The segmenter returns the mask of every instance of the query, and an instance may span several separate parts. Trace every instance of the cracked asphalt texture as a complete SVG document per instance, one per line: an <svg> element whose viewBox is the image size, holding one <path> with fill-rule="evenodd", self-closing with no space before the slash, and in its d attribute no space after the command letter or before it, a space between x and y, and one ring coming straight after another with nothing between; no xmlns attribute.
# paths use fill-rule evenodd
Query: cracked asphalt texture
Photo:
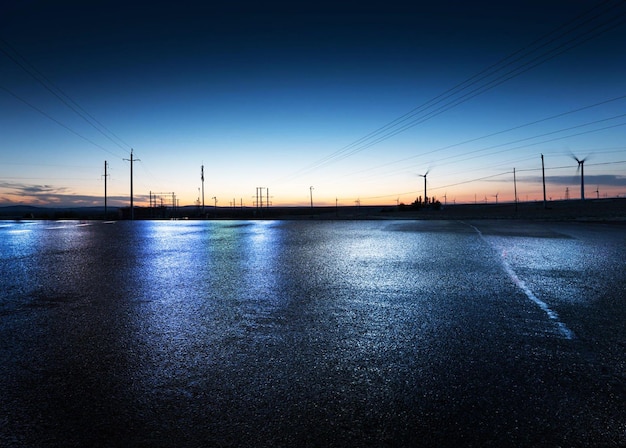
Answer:
<svg viewBox="0 0 626 448"><path fill-rule="evenodd" d="M378 221L240 221L0 222L0 445L8 447L63 447L396 446L626 447L626 227L622 224L497 221ZM553 317L529 298L504 265L553 313ZM575 335L568 339L558 327L564 325Z"/></svg>

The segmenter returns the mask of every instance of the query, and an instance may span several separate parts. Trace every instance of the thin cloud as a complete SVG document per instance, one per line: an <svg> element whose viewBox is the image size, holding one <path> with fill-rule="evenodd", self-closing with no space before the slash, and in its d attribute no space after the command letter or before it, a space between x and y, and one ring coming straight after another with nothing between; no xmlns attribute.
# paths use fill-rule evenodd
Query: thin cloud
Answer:
<svg viewBox="0 0 626 448"><path fill-rule="evenodd" d="M586 184L595 185L599 185L615 187L622 187L626 186L626 176L616 175L585 175L584 180ZM574 185L580 183L580 175L571 175L569 176L546 176L546 183L554 185L565 185L563 186ZM534 176L525 178L524 181L532 183L542 183L542 176Z"/></svg>
<svg viewBox="0 0 626 448"><path fill-rule="evenodd" d="M67 191L67 188L60 187L56 187L49 185L33 185L29 186L24 186L21 188L21 192L26 195L46 195L50 194L53 195L62 194Z"/></svg>
<svg viewBox="0 0 626 448"><path fill-rule="evenodd" d="M68 189L64 187L57 187L50 185L29 184L5 182L0 182L0 189L4 190L8 190L7 194L14 196L23 196L27 197L38 196L47 196L64 195L68 193Z"/></svg>
<svg viewBox="0 0 626 448"><path fill-rule="evenodd" d="M11 190L17 194L34 194L61 193L68 190L67 188L61 187L56 187L49 185L38 185L17 183L5 182L0 182L0 188L5 189Z"/></svg>
<svg viewBox="0 0 626 448"><path fill-rule="evenodd" d="M10 205L23 204L42 206L65 207L78 207L103 206L104 196L84 195L75 194L67 188L46 184L42 185L5 182L0 182L0 204ZM128 197L122 196L110 196L107 198L109 206L125 206L128 202Z"/></svg>

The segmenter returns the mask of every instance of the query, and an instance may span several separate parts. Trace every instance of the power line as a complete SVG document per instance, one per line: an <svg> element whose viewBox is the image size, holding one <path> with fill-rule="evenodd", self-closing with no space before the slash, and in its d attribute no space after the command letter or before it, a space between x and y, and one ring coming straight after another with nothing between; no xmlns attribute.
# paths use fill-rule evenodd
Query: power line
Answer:
<svg viewBox="0 0 626 448"><path fill-rule="evenodd" d="M479 156L472 157L458 161L464 161L479 157L488 156L501 153L507 151L529 147L564 139L587 134L591 133L598 132L609 129L626 125L626 122L614 125L608 126L601 128L582 132L568 135L533 143L531 144L514 147L509 149L488 154Z"/></svg>
<svg viewBox="0 0 626 448"><path fill-rule="evenodd" d="M465 153L464 156L481 152L513 144L527 141L546 136L551 135L600 123L605 122L619 118L625 117L626 113L611 117L584 123L544 133L529 137L524 138L479 149ZM596 132L607 129L624 125L625 123L601 128L587 131L566 136L559 137L556 139L545 140L541 142L536 142L529 145L529 146L574 136L582 135L586 133ZM468 157L452 162L456 163L469 160L474 158L494 155L520 148L519 145L518 147L503 149L503 150L477 156ZM449 156L439 160L450 160L459 156Z"/></svg>
<svg viewBox="0 0 626 448"><path fill-rule="evenodd" d="M528 62L502 75L482 86L480 86L463 95L416 119L401 127L389 132L374 140L359 146L337 157L333 161L339 161L373 146L411 128L423 123L477 96L502 84L507 81L516 77L536 67L585 42L609 30L604 30L603 32L589 38L575 45L558 52L558 53L545 58L541 61L541 57L549 55L549 52L539 56ZM316 168L326 165L330 162L321 165ZM565 45L563 44L556 49ZM571 39L568 43L575 39ZM472 82L470 85L476 84ZM438 101L436 104L442 101Z"/></svg>
<svg viewBox="0 0 626 448"><path fill-rule="evenodd" d="M0 45L0 50L10 59L58 99L66 106L109 140L125 151L130 146L114 133L111 131L83 108L66 93L49 79L13 47L3 39L0 39L0 43L11 50L14 54L10 54L7 50ZM122 146L119 142L123 143L126 147ZM112 139L112 135L116 140Z"/></svg>
<svg viewBox="0 0 626 448"><path fill-rule="evenodd" d="M57 124L79 137L102 150L119 158L119 155L102 146L81 134L76 131L53 117L41 109L37 107L23 98L19 96L4 86L0 86L0 88L17 99L35 110Z"/></svg>
<svg viewBox="0 0 626 448"><path fill-rule="evenodd" d="M626 95L622 95L595 103L549 116L519 125L477 137L440 147L422 154L408 157L371 168L357 172L358 173L370 171L374 170L378 170L383 167L412 160L425 155L429 155L449 149L510 132L566 116L613 102L626 99ZM473 152L482 151L500 146L505 146L516 142L503 143L503 144L481 149ZM451 156L440 160L444 160L456 157L457 156ZM540 137L534 136L529 139ZM468 153L463 154L467 155Z"/></svg>
<svg viewBox="0 0 626 448"><path fill-rule="evenodd" d="M621 161L604 162L598 163L593 163L591 164L587 162L585 166L589 167L594 166L599 166L619 164L626 163L626 159ZM563 166L551 167L546 167L545 170L550 170L571 169L576 165L572 164ZM519 172L526 172L537 171L541 168L533 168L531 169L526 169L516 170Z"/></svg>
<svg viewBox="0 0 626 448"><path fill-rule="evenodd" d="M600 128L544 140L536 142L492 152L491 153L476 155L457 160L447 163L448 165L478 158L490 156L519 149L569 138L596 132L600 132L609 129L626 125L626 123L620 123ZM541 137L587 126L626 116L626 114L622 114L617 116L585 123L529 137L480 149L466 153L464 155L476 153L496 148L534 139ZM401 170L396 170L383 174L386 176L395 172L407 170L404 168ZM459 157L461 156L451 156L442 160Z"/></svg>
<svg viewBox="0 0 626 448"><path fill-rule="evenodd" d="M466 180L459 182L437 187L430 187L430 190L439 190L467 184L490 179L513 173L513 171L507 171L491 175ZM366 200L387 198L419 193L418 189L413 191L399 193L395 193L384 195L365 197L360 198ZM606 162L591 164L587 164L587 166L598 166L620 164L626 163L625 159L620 161ZM550 167L546 167L545 170L571 169L574 165L566 165L568 166ZM537 168L516 170L518 173L523 172L528 172L541 171L540 167Z"/></svg>
<svg viewBox="0 0 626 448"><path fill-rule="evenodd" d="M466 184L497 177L502 176L508 174L512 174L512 171L506 171L508 172L497 173L499 174L490 175L479 178L463 181L456 183L438 187L430 187L431 190L435 190L445 188ZM386 195L363 197L360 199L368 199L366 200L374 199L378 199L392 197L396 197L404 195L419 193L420 191L417 190L408 192L400 193L395 193Z"/></svg>
<svg viewBox="0 0 626 448"><path fill-rule="evenodd" d="M479 178L463 181L438 187L431 187L431 190L441 189L445 188L449 188L455 186L462 185L475 182L489 179L502 176L507 174L511 174L514 172L512 171L507 171L505 172L504 172Z"/></svg>
<svg viewBox="0 0 626 448"><path fill-rule="evenodd" d="M580 32L581 27L606 14L622 3L609 5L607 10L600 12L579 24L581 19L592 14L596 10L605 6L610 1L604 1L549 33L534 41L526 48L517 51L414 109L361 138L308 166L294 173L289 179L314 170L343 159L405 131L471 99L560 55L622 24L623 22L614 23L626 13L615 16L587 31ZM579 32L574 37L515 68L501 75L429 112L424 115L414 118L419 114L452 97L459 94L470 87L495 75L507 67L522 60L543 48L548 46L573 32ZM542 41L560 32L561 33L546 42ZM592 33L596 33L582 40L586 36Z"/></svg>
<svg viewBox="0 0 626 448"><path fill-rule="evenodd" d="M452 187L494 178L513 173L513 171L504 171L496 174L474 178L454 183L436 187L430 187L430 190L438 190L450 188ZM360 198L365 200L378 199L401 196L411 194L415 194L420 192L418 189L413 191L398 193L394 193L383 195L364 197ZM588 163L585 165L589 167L596 166L613 165L626 163L626 160L619 160L621 161L601 162L592 164ZM566 166L546 167L545 170L571 169L574 165L564 165ZM525 172L530 172L541 171L541 167L536 168L522 169L516 169L516 173Z"/></svg>
<svg viewBox="0 0 626 448"><path fill-rule="evenodd" d="M421 156L435 153L444 150L481 140L517 130L551 120L559 118L596 107L620 100L626 99L626 94L618 97L613 98L596 103L553 115L546 117L499 131L453 144L449 145L421 154ZM419 157L419 156L412 156L408 158L402 160L407 160Z"/></svg>
<svg viewBox="0 0 626 448"><path fill-rule="evenodd" d="M475 182L497 177L508 174L512 174L512 171L505 172L483 177L468 180L452 184L450 184L438 187L431 187L431 190L438 190L448 188L455 186L462 185ZM587 164L587 166L597 166L619 164L626 163L626 160L621 161L607 162L591 164ZM566 165L568 166L550 167L546 167L545 170L571 169L574 165ZM526 172L541 171L541 167L536 168L517 170L515 171L519 172ZM386 197L394 196L395 195L390 195Z"/></svg>
<svg viewBox="0 0 626 448"><path fill-rule="evenodd" d="M535 146L541 144L565 139L602 131L618 127L625 126L626 122L613 125L607 126L600 128L577 133L545 140L520 146L515 147L478 156L471 157L457 161L457 162L466 161L474 158L481 157L489 156L518 149L525 148L531 146ZM581 126L576 126L573 128L580 127Z"/></svg>

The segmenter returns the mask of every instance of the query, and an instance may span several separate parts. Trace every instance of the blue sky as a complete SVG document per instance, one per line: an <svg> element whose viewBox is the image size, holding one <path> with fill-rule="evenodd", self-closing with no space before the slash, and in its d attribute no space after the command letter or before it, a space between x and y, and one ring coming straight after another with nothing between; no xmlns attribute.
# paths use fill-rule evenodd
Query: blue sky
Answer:
<svg viewBox="0 0 626 448"><path fill-rule="evenodd" d="M149 192L175 192L182 206L192 204L199 198L201 164L205 172L205 203L253 205L257 187L268 187L273 205L308 205L311 185L315 204L382 204L409 203L424 193L422 174L428 171L428 195L450 202L513 200L513 167L520 200L541 199L541 153L545 156L548 197L580 197L580 183L572 153L585 160L586 197L626 195L625 94L626 6L621 2L554 1L494 2L441 1L435 4L402 2L284 3L230 2L226 5L192 2L61 2L7 0L0 9L0 204L102 205L104 190L104 161L108 161L108 204L128 205L130 148L134 149L134 188L136 204L146 204Z"/></svg>

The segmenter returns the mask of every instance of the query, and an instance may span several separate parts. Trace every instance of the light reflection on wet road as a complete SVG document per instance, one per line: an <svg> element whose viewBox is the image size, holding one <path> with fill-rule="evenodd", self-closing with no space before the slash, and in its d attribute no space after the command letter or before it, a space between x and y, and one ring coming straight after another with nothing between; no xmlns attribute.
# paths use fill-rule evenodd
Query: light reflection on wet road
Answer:
<svg viewBox="0 0 626 448"><path fill-rule="evenodd" d="M314 222L309 221L179 222L0 222L0 372L3 382L0 398L0 446L345 446L622 446L626 444L626 327L626 234L622 225L558 223L408 221Z"/></svg>

